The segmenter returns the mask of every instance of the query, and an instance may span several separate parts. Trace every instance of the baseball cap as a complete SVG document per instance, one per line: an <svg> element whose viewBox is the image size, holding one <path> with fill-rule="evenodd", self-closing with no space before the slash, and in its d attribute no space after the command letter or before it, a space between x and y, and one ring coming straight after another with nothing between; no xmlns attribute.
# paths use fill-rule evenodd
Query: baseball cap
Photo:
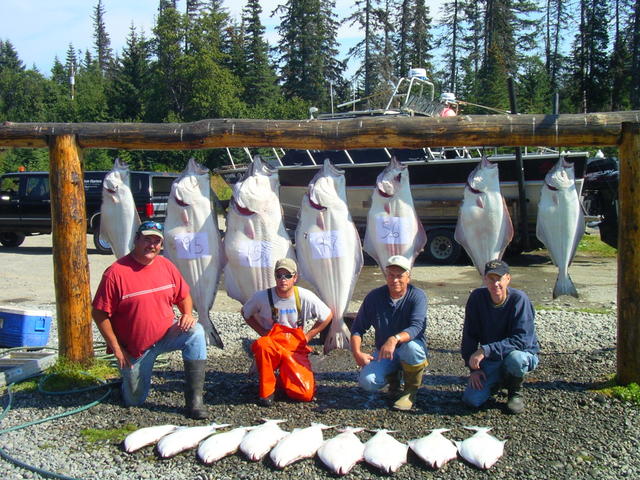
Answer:
<svg viewBox="0 0 640 480"><path fill-rule="evenodd" d="M504 274L510 273L508 264L502 260L496 259L497 260L492 260L486 263L484 271L484 275L495 274L501 276L506 275Z"/></svg>
<svg viewBox="0 0 640 480"><path fill-rule="evenodd" d="M137 232L142 235L153 235L158 236L163 239L163 226L161 223L153 221L146 221L142 222L138 228Z"/></svg>
<svg viewBox="0 0 640 480"><path fill-rule="evenodd" d="M283 269L292 274L298 273L297 272L297 266L295 261L289 258L284 258L279 260L278 260L275 265L274 271L276 271L280 269Z"/></svg>
<svg viewBox="0 0 640 480"><path fill-rule="evenodd" d="M401 255L395 255L388 258L387 267L396 266L401 268L406 271L411 271L411 261L407 258Z"/></svg>

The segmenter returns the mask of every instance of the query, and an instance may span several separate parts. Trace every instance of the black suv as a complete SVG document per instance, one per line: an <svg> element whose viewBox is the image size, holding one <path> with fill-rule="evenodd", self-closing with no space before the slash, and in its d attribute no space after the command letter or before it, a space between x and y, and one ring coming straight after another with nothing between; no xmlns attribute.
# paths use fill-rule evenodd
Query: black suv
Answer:
<svg viewBox="0 0 640 480"><path fill-rule="evenodd" d="M21 245L27 235L51 233L52 228L51 221L49 179L49 172L19 172L0 175L0 244L6 247L16 247ZM172 183L178 175L177 173L155 172L132 172L130 174L130 186L141 221L150 219L163 222L165 218L168 198ZM100 211L102 196L102 182L108 171L86 171L84 179L88 232L93 234L94 244L99 253L110 254L112 250L108 244L100 240L99 234L100 226Z"/></svg>

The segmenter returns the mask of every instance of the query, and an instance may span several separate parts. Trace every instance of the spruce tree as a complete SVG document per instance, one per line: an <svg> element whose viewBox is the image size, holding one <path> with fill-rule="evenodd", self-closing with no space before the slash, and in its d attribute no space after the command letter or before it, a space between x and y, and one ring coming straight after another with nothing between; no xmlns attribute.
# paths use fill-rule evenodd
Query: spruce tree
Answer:
<svg viewBox="0 0 640 480"><path fill-rule="evenodd" d="M112 60L112 50L110 46L110 40L104 20L105 10L102 0L98 0L94 10L92 18L94 25L94 45L96 53L99 70L104 74L107 70Z"/></svg>

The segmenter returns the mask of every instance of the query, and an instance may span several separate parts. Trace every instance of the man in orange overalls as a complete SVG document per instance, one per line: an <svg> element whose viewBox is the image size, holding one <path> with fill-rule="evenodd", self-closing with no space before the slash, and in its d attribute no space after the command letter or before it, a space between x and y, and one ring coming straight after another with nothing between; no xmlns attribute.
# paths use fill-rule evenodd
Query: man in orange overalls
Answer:
<svg viewBox="0 0 640 480"><path fill-rule="evenodd" d="M251 346L259 376L259 394L258 405L271 407L277 383L291 399L302 401L312 401L315 391L315 381L308 356L311 350L307 343L328 326L332 318L332 311L313 292L295 285L298 278L296 262L291 259L286 258L277 261L275 267L276 286L255 293L243 307L241 312L246 322L261 336ZM315 320L311 328L305 333L304 328L306 320ZM275 376L279 369L279 379Z"/></svg>

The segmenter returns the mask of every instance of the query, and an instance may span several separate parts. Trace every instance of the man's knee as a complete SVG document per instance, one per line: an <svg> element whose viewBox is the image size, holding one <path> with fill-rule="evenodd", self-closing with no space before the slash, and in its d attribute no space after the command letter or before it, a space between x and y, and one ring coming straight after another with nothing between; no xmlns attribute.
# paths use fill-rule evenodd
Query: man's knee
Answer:
<svg viewBox="0 0 640 480"><path fill-rule="evenodd" d="M508 354L503 363L504 372L516 377L523 377L528 372L534 369L536 367L533 363L533 356L526 352L515 350Z"/></svg>
<svg viewBox="0 0 640 480"><path fill-rule="evenodd" d="M483 391L479 390L475 390L468 386L463 393L462 398L463 403L473 408L478 408L482 406L488 399L488 395Z"/></svg>
<svg viewBox="0 0 640 480"><path fill-rule="evenodd" d="M398 347L398 358L403 362L410 365L415 365L423 363L426 359L426 351L425 347L423 343L415 340L404 343Z"/></svg>

